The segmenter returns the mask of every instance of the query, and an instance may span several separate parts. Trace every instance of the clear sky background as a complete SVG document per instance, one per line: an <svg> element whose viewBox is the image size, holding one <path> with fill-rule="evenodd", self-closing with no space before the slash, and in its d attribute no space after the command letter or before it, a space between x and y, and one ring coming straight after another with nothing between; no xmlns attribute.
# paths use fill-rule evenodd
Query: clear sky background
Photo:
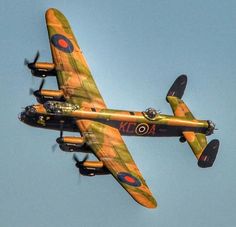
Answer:
<svg viewBox="0 0 236 227"><path fill-rule="evenodd" d="M0 227L33 227L122 226L154 226L172 227L181 226L204 227L236 227L236 177L235 124L236 97L236 1L232 0L223 1L219 0L137 1L80 1L76 0L66 1L33 1L29 0L15 1L0 0L0 33L1 99L0 138L1 143L0 160ZM160 109L163 113L172 114L169 105L165 100L165 95L178 74L187 73L189 81L183 98L197 118L214 120L219 130L208 139L216 138L221 141L219 153L214 166L208 169L202 169L197 166L197 162L188 144L180 144L177 138L147 138L125 137L124 139L132 155L159 204L159 208L152 210L139 206L120 186L112 176L80 177L74 165L71 154L60 151L52 152L51 148L60 133L30 127L18 121L17 116L22 107L36 102L34 97L29 95L29 87L38 88L41 79L31 77L29 70L23 64L25 58L32 59L38 49L41 54L40 61L51 61L51 56L44 16L45 10L50 7L55 7L62 11L68 19L89 64L95 80L108 106L116 109L143 110L150 106ZM48 78L45 88L57 89L55 78Z"/></svg>

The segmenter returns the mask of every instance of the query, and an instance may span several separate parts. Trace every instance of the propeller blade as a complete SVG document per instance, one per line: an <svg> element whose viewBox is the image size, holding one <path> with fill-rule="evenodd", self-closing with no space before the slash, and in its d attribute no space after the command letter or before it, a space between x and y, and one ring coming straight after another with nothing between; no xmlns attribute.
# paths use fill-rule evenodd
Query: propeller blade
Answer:
<svg viewBox="0 0 236 227"><path fill-rule="evenodd" d="M73 160L76 162L76 166L78 167L82 166L84 162L88 159L89 155L87 153L81 162L75 153L73 156Z"/></svg>
<svg viewBox="0 0 236 227"><path fill-rule="evenodd" d="M59 143L60 145L61 141L61 140L63 136L63 125L64 121L61 121L60 124L60 137L56 139L56 142L58 142L53 145L52 146L52 151L55 151Z"/></svg>
<svg viewBox="0 0 236 227"><path fill-rule="evenodd" d="M52 152L55 152L57 148L57 145L59 144L56 143L52 145Z"/></svg>
<svg viewBox="0 0 236 227"><path fill-rule="evenodd" d="M34 91L34 89L30 88L29 91L29 95L33 95Z"/></svg>
<svg viewBox="0 0 236 227"><path fill-rule="evenodd" d="M39 50L38 52L37 50L33 63L34 65L38 60L40 56Z"/></svg>
<svg viewBox="0 0 236 227"><path fill-rule="evenodd" d="M88 159L89 155L87 153L86 155L81 162L78 157L74 154L73 157L74 162L75 160L75 165L79 170L79 184L81 180L80 178L82 174L83 175L84 175L86 171L85 171L83 167L83 163Z"/></svg>
<svg viewBox="0 0 236 227"><path fill-rule="evenodd" d="M65 122L60 122L60 138L64 137L63 136L63 123Z"/></svg>
<svg viewBox="0 0 236 227"><path fill-rule="evenodd" d="M76 163L76 164L80 162L77 156L75 155L77 154L73 154L73 159Z"/></svg>
<svg viewBox="0 0 236 227"><path fill-rule="evenodd" d="M79 163L82 164L86 161L87 161L87 160L89 156L90 155L86 154L82 161Z"/></svg>
<svg viewBox="0 0 236 227"><path fill-rule="evenodd" d="M35 89L31 88L29 90L29 95L33 95L36 91L39 91L37 92L41 91L45 83L45 79L41 79L43 80L41 82L38 90L33 90Z"/></svg>
<svg viewBox="0 0 236 227"><path fill-rule="evenodd" d="M32 71L34 68L35 63L38 61L38 60L40 56L40 55L39 51L37 51L35 56L33 62L31 62L27 59L25 57L24 61L24 65L28 66L28 69L29 67Z"/></svg>
<svg viewBox="0 0 236 227"><path fill-rule="evenodd" d="M45 83L45 79L42 79L41 83L38 90L41 91Z"/></svg>
<svg viewBox="0 0 236 227"><path fill-rule="evenodd" d="M28 59L25 58L24 61L24 65L26 66L30 63Z"/></svg>

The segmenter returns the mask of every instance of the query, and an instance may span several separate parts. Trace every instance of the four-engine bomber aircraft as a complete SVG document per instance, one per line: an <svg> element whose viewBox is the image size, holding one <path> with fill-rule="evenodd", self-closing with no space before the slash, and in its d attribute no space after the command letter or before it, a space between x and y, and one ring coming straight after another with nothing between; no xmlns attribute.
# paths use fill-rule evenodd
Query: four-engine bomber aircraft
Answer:
<svg viewBox="0 0 236 227"><path fill-rule="evenodd" d="M33 62L26 61L27 66L31 69L32 75L37 77L56 76L59 90L43 90L44 78L39 89L33 92L39 104L27 106L23 112L19 115L19 119L26 124L47 129L52 129L60 131L60 137L56 140L62 150L68 152L78 152L93 153L98 159L98 161L88 161L88 155L81 161L74 155L75 166L78 167L81 174L89 176L108 174L112 174L125 190L139 203L148 208L155 208L157 203L130 154L127 147L122 139L121 135L133 136L148 136L155 137L174 136L179 137L180 142L188 142L194 154L198 160L199 167L211 167L216 157L219 146L219 140L213 140L207 144L206 136L211 135L216 127L212 121L198 120L194 117L186 105L181 99L187 83L187 77L184 75L179 76L173 84L167 94L166 99L173 111L174 116L165 115L160 113L154 109L150 108L143 112L128 111L108 109L94 81L88 66L80 48L78 45L68 22L64 15L56 9L48 9L46 13L46 20L53 61L53 63L38 62L39 54L38 52ZM78 132L81 136L63 136L63 131Z"/></svg>

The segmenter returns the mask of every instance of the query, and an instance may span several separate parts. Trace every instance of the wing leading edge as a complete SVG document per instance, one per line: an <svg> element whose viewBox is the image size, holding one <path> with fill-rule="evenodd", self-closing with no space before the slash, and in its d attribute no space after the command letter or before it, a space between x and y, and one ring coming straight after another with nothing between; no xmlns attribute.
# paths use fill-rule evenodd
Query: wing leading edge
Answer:
<svg viewBox="0 0 236 227"><path fill-rule="evenodd" d="M112 127L96 122L88 120L78 120L77 124L88 144L100 161L102 161L106 167L126 191L132 196L135 201L148 208L155 208L157 205L156 201L148 187L145 182L140 172L130 154L118 130Z"/></svg>
<svg viewBox="0 0 236 227"><path fill-rule="evenodd" d="M104 101L96 85L88 66L86 61L80 48L76 41L75 37L67 20L63 14L56 9L52 8L47 10L46 15L46 20L50 44L53 60L57 74L57 78L59 89L63 90L66 101L75 104L77 104L83 107L100 108L106 108Z"/></svg>
<svg viewBox="0 0 236 227"><path fill-rule="evenodd" d="M50 44L53 60L57 73L57 79L59 88L63 91L67 102L80 105L81 107L100 108L107 108L99 92L85 59L80 48L77 43L69 24L64 15L56 9L48 9L46 13L46 20ZM77 125L96 156L103 162L106 167L128 193L133 197L135 201L148 208L155 208L157 205L155 198L153 196L130 154L118 130L109 126L100 123L87 120L78 120Z"/></svg>

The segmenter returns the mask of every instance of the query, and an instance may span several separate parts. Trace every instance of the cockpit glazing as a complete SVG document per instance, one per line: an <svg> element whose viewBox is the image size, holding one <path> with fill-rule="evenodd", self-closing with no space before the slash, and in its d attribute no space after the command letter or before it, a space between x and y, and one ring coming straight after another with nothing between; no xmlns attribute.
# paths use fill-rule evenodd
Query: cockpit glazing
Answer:
<svg viewBox="0 0 236 227"><path fill-rule="evenodd" d="M79 109L79 106L64 102L52 101L48 101L44 103L44 107L48 113L59 114L63 114L70 113L74 111Z"/></svg>

